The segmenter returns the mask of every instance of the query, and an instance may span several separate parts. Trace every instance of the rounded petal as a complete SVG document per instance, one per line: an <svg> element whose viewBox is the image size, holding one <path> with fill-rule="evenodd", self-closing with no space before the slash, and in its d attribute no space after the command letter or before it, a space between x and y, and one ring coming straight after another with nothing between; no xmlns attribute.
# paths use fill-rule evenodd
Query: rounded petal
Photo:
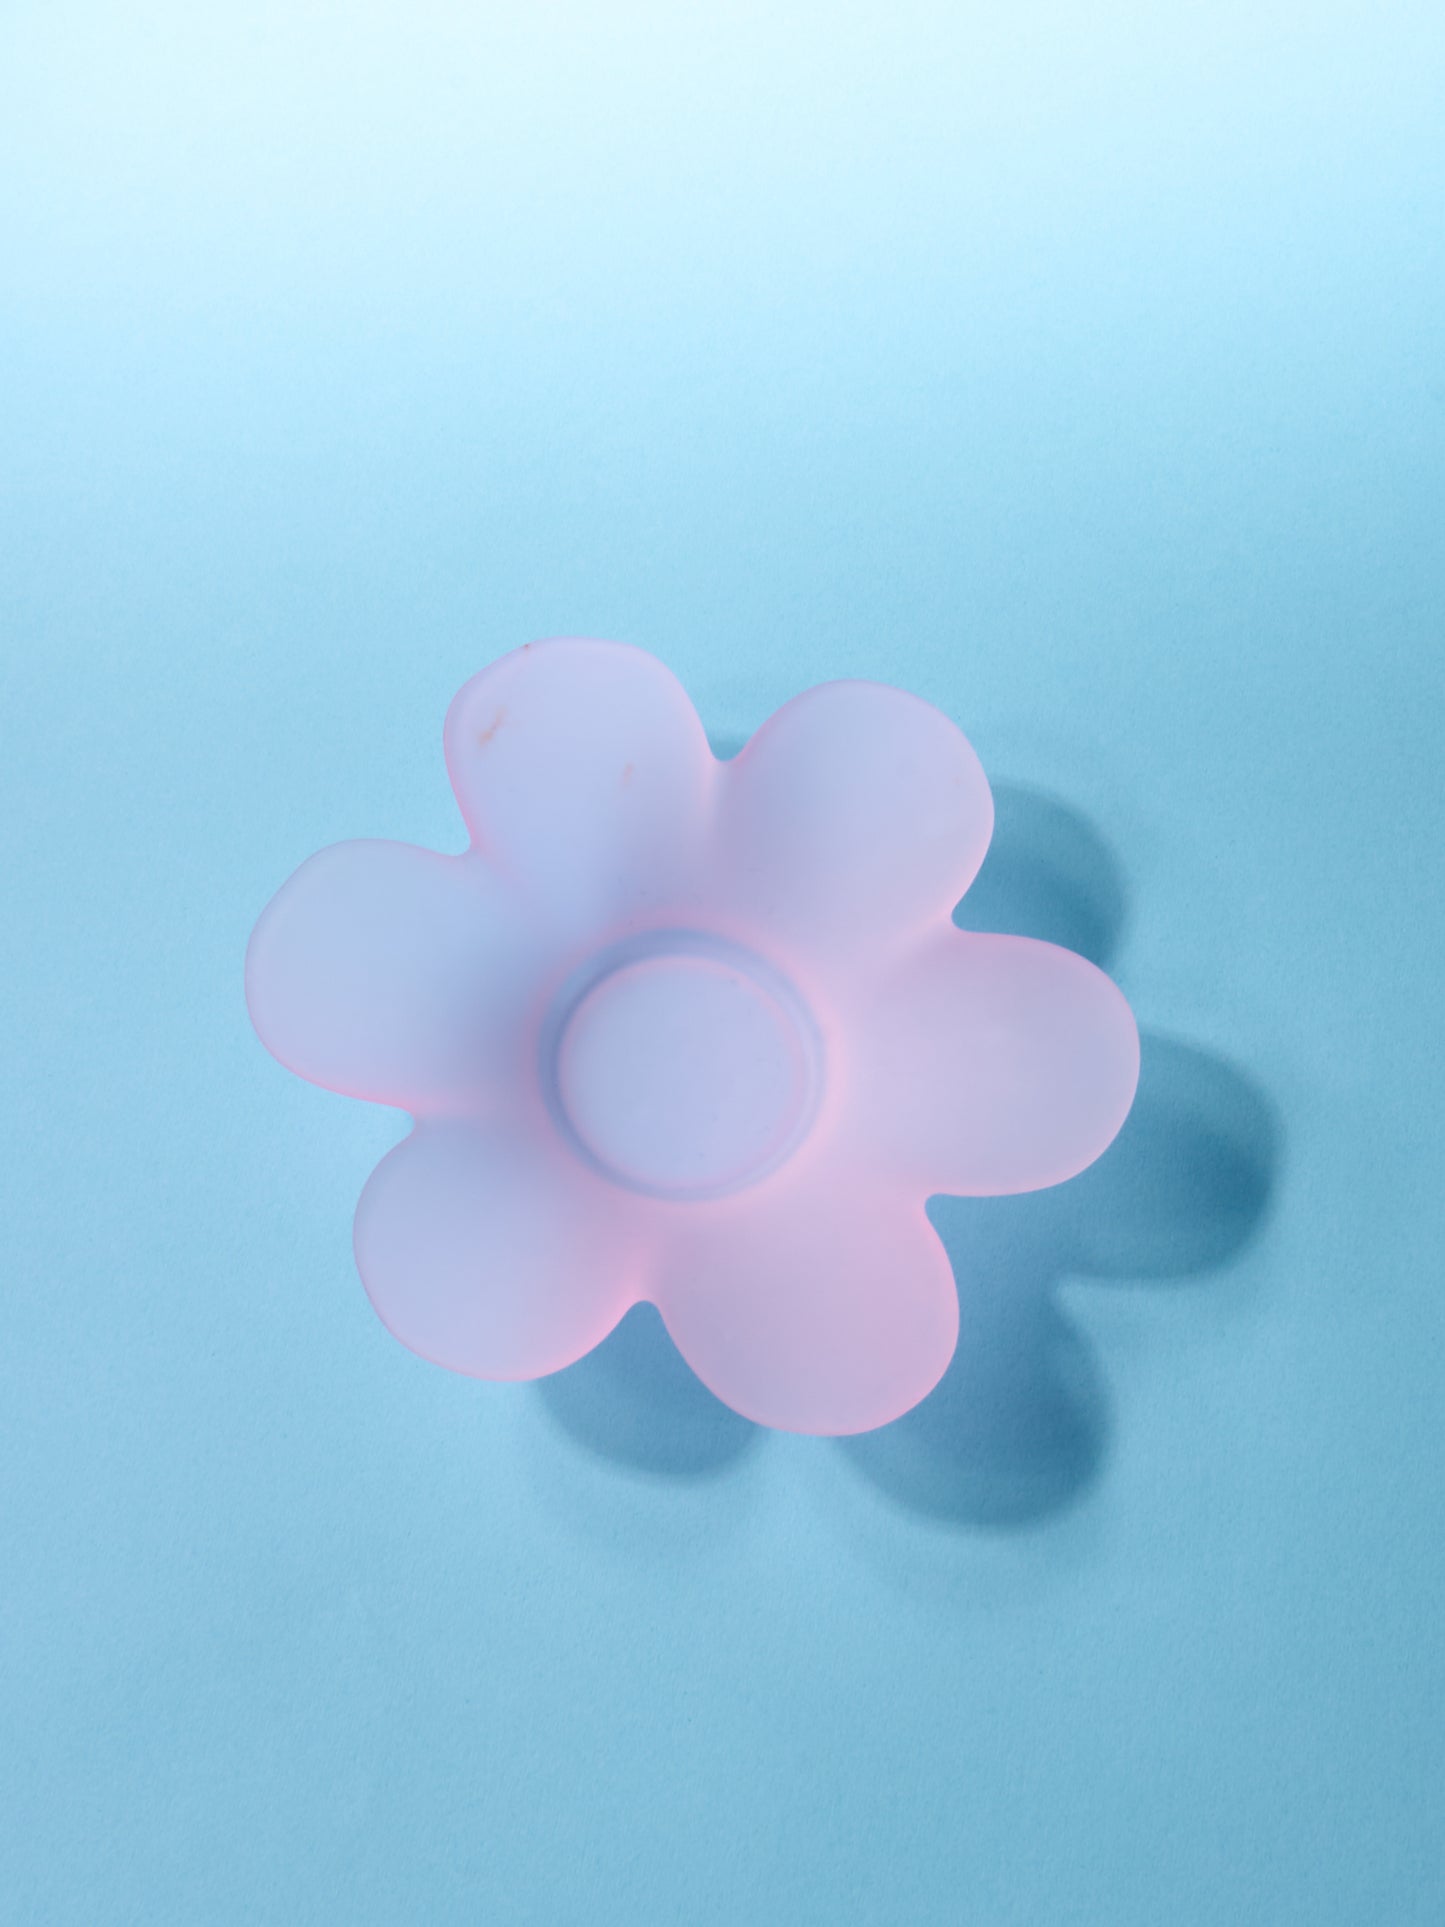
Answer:
<svg viewBox="0 0 1445 1927"><path fill-rule="evenodd" d="M1116 1135L1130 1107L1138 1080L1139 1046L1135 1020L1122 994L1102 971L1067 949L1027 938L964 932L951 927L898 966L875 990L872 1007L854 1012L857 1028L851 1077L853 1122L882 1166L912 1176L923 1190L968 1195L998 1195L1037 1189L1069 1178L1095 1160Z"/></svg>
<svg viewBox="0 0 1445 1927"><path fill-rule="evenodd" d="M420 1112L474 1110L511 1071L513 1015L528 980L530 950L515 909L499 882L476 857L452 857L386 841L352 841L321 851L298 869L261 914L248 948L244 986L252 1021L265 1046L290 1070L331 1090Z"/></svg>
<svg viewBox="0 0 1445 1927"><path fill-rule="evenodd" d="M476 847L501 866L553 927L576 933L618 927L665 910L695 868L717 769L698 716L677 680L659 661L640 649L609 642L560 639L531 644L500 659L465 685L451 704L444 733L449 776Z"/></svg>
<svg viewBox="0 0 1445 1927"><path fill-rule="evenodd" d="M423 1121L374 1171L360 1198L353 1232L357 1265L372 1305L393 1335L421 1356L450 1369L489 1379L529 1379L560 1369L601 1342L640 1293L635 1216L621 1209L596 1179L554 1148L519 1131L468 1120Z"/></svg>
<svg viewBox="0 0 1445 1927"><path fill-rule="evenodd" d="M676 1217L651 1290L675 1343L702 1381L730 1406L761 1424L804 1433L836 1435L865 1431L890 1421L926 1396L947 1367L958 1335L958 1299L946 1255L921 1202L868 1183L866 1173L817 1168L801 1183L786 1176L716 1210L696 1207Z"/></svg>
<svg viewBox="0 0 1445 1927"><path fill-rule="evenodd" d="M974 751L956 725L931 705L899 690L865 682L836 682L815 687L781 707L722 771L717 832L720 886L742 922L760 921L789 949L804 946L808 955L831 968L890 945L933 918L947 918L980 867L992 831L993 811L988 784Z"/></svg>

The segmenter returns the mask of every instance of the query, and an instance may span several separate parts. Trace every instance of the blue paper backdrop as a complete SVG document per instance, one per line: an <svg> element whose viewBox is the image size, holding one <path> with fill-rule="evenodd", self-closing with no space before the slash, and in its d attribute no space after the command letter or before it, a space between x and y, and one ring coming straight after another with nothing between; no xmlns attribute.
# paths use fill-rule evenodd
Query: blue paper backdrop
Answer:
<svg viewBox="0 0 1445 1927"><path fill-rule="evenodd" d="M699 1923L1405 1926L1443 1918L1442 1173L1445 58L1439 5L848 5L72 4L17 0L0 20L0 739L4 1269L0 1298L0 1917L22 1923ZM453 688L501 649L558 630L625 637L667 657L724 740L815 679L871 675L915 688L962 722L1000 786L1000 836L967 914L1071 942L1117 972L1146 1032L1141 1104L1114 1152L1077 1185L1040 1198L937 1207L965 1304L959 1360L935 1398L896 1428L849 1445L758 1434L707 1398L640 1312L594 1357L543 1387L485 1388L423 1365L380 1329L352 1272L352 1203L400 1122L287 1078L248 1030L239 965L256 911L298 860L350 834L460 845L438 739Z"/></svg>

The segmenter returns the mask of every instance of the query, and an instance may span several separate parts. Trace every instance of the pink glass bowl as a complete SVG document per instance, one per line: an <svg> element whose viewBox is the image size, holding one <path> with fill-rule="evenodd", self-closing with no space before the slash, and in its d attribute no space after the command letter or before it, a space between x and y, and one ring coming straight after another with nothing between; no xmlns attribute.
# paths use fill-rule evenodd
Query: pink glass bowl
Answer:
<svg viewBox="0 0 1445 1927"><path fill-rule="evenodd" d="M717 760L683 688L656 658L615 643L557 639L503 657L461 689L445 721L445 760L472 843L458 856L378 840L340 843L305 862L261 914L246 956L246 998L260 1039L291 1070L329 1089L409 1111L415 1126L369 1178L355 1215L355 1258L372 1304L396 1337L434 1362L487 1379L529 1379L560 1369L599 1343L633 1303L652 1300L692 1369L727 1404L761 1423L808 1433L857 1433L895 1418L927 1394L947 1366L958 1334L958 1292L924 1205L930 1195L1021 1192L1065 1180L1095 1159L1121 1127L1138 1081L1137 1029L1120 991L1091 963L1050 943L959 930L951 914L980 866L992 829L992 799L979 761L958 728L928 704L887 686L845 681L813 688L779 709L733 760Z"/></svg>

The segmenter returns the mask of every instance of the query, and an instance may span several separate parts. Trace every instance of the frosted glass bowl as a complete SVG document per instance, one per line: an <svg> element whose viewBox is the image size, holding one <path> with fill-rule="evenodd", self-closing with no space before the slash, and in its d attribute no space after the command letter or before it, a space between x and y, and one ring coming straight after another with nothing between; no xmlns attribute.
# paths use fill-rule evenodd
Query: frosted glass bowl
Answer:
<svg viewBox="0 0 1445 1927"><path fill-rule="evenodd" d="M600 1342L634 1302L652 1300L689 1365L729 1406L764 1424L810 1433L857 1433L895 1418L928 1393L946 1367L958 1335L958 1293L924 1203L932 1193L997 1194L1054 1185L1092 1162L1120 1129L1137 1085L1138 1035L1126 1001L1105 974L1071 951L1022 937L964 932L951 919L990 841L993 803L979 761L956 725L923 701L887 686L845 681L815 687L777 710L734 759L715 758L685 691L657 659L623 644L565 639L526 645L472 678L453 701L444 727L447 768L472 842L459 856L383 841L343 842L303 863L259 917L246 958L247 1003L261 1040L291 1070L329 1089L409 1111L414 1128L370 1176L355 1216L356 1263L374 1307L397 1338L433 1362L487 1379L529 1379L561 1368Z"/></svg>

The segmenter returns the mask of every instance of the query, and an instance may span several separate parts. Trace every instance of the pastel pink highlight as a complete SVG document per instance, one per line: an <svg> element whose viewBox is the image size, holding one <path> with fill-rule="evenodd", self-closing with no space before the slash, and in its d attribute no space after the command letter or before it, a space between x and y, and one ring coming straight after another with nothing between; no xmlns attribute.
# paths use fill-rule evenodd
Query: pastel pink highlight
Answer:
<svg viewBox="0 0 1445 1927"><path fill-rule="evenodd" d="M1138 1031L1118 988L1085 959L1045 942L960 931L951 914L981 864L993 826L990 790L972 747L946 716L905 692L865 682L826 683L785 704L731 761L715 759L686 693L660 661L623 644L567 639L527 645L471 679L452 703L444 729L447 765L472 845L455 857L377 840L336 845L304 863L261 914L246 956L246 997L258 1035L283 1065L326 1088L409 1111L415 1128L372 1173L355 1216L355 1259L372 1304L396 1338L437 1364L487 1379L530 1379L565 1367L601 1341L634 1303L653 1301L694 1372L727 1404L764 1425L814 1434L856 1433L891 1421L927 1395L947 1366L958 1336L958 1299L949 1263L924 1209L930 1195L1023 1192L1068 1179L1104 1151L1126 1117L1138 1079Z"/></svg>

